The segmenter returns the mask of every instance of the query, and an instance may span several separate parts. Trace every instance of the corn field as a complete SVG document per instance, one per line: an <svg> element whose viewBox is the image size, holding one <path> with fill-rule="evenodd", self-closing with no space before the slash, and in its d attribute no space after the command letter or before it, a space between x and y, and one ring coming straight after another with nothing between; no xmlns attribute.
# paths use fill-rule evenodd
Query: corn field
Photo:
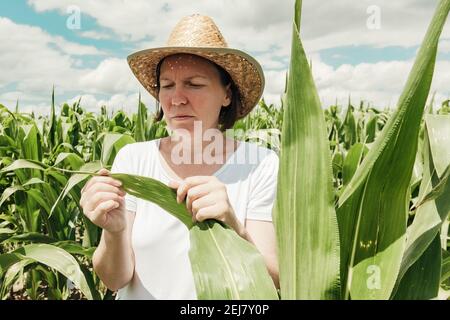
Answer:
<svg viewBox="0 0 450 320"><path fill-rule="evenodd" d="M273 213L276 230L280 269L280 290L276 290L256 250L225 226L211 220L193 225L183 204L177 205L173 191L149 178L116 174L111 176L122 181L127 192L156 203L181 220L191 232L190 258L199 299L446 299L450 296L450 248L449 225L450 197L450 99L437 106L429 95L439 37L450 8L450 0L441 0L398 104L396 108L381 110L364 103L322 108L300 37L301 1L296 1L292 46L292 58L285 90L279 105L268 104L263 100L247 117L236 122L233 133L235 139L254 142L275 150L281 156L276 200ZM134 115L119 111L110 114L106 106L98 113L86 112L81 100L71 105L56 106L53 92L50 115L42 117L20 112L20 106L0 106L0 299L113 299L115 294L107 289L93 271L91 258L102 232L85 217L79 204L81 190L88 178L103 167L110 168L118 151L126 144L157 139L168 135L164 121L156 122L141 100ZM214 265L218 275L225 264L221 259L227 259L234 266L233 277L206 278L201 268ZM205 229L209 230L220 239L224 256L216 256ZM252 255L256 257L250 268L240 268ZM156 190L157 198L144 192L150 188Z"/></svg>

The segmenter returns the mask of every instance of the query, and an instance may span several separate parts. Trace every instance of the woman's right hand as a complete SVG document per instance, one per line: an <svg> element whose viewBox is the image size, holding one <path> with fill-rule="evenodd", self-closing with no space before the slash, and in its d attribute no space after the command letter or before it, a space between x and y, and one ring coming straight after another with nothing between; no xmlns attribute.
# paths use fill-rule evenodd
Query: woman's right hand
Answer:
<svg viewBox="0 0 450 320"><path fill-rule="evenodd" d="M127 224L125 202L124 197L126 193L120 188L121 182L108 176L109 171L105 169L101 169L98 173L103 176L94 176L85 185L81 192L80 204L83 209L83 212L94 224L111 233L120 233L126 230Z"/></svg>

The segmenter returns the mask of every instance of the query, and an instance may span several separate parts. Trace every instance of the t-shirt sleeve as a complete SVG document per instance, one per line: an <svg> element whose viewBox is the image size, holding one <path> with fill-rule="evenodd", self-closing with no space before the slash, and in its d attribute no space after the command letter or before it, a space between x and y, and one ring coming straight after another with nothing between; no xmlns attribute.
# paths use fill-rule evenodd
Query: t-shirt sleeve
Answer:
<svg viewBox="0 0 450 320"><path fill-rule="evenodd" d="M129 150L129 146L127 145L120 149L115 158L111 169L111 173L135 174L135 173L132 167L133 163L131 156L132 153ZM137 198L127 193L125 197L126 210L136 212L137 204Z"/></svg>
<svg viewBox="0 0 450 320"><path fill-rule="evenodd" d="M278 155L272 151L264 158L255 170L251 179L252 183L250 192L249 201L247 207L247 219L254 220L272 221L272 210L276 196L279 161Z"/></svg>

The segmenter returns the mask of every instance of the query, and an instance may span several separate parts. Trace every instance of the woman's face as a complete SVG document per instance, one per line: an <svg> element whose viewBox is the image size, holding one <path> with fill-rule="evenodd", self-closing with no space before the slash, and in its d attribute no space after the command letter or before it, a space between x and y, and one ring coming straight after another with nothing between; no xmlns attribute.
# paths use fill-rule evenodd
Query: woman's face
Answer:
<svg viewBox="0 0 450 320"><path fill-rule="evenodd" d="M202 135L205 130L212 128L218 128L219 114L222 106L229 106L231 102L231 91L228 86L223 86L220 80L219 72L215 66L207 60L194 55L182 54L177 54L166 58L161 65L160 74L160 83L159 100L161 104L167 124L171 130L181 129L185 129L192 133L194 132L194 121L199 121L202 129ZM178 116L188 116L182 118Z"/></svg>

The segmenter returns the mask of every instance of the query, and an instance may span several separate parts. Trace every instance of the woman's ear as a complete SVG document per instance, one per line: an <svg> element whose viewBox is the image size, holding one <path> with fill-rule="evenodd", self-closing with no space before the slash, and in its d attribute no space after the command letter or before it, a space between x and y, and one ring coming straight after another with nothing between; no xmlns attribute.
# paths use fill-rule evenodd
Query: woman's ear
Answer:
<svg viewBox="0 0 450 320"><path fill-rule="evenodd" d="M227 107L231 105L232 94L231 85L232 84L228 84L226 87L226 95L223 102L222 106Z"/></svg>

